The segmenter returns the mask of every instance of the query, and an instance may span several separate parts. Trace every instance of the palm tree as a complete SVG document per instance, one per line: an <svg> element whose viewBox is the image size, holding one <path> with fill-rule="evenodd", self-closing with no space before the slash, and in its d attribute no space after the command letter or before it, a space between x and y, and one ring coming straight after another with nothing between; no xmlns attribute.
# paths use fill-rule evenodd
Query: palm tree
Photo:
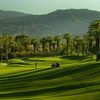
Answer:
<svg viewBox="0 0 100 100"><path fill-rule="evenodd" d="M47 39L47 41L49 45L49 51L53 50L52 49L52 45L53 37L52 36L48 36Z"/></svg>
<svg viewBox="0 0 100 100"><path fill-rule="evenodd" d="M91 22L89 27L89 34L95 37L95 41L96 41L96 60L99 61L100 57L98 56L98 53L100 53L100 20L94 20L93 22ZM100 55L100 54L99 55Z"/></svg>
<svg viewBox="0 0 100 100"><path fill-rule="evenodd" d="M2 43L3 49L2 47L2 52L4 55L6 60L8 61L10 52L11 52L11 47L13 39L13 36L9 34L4 34L2 37L3 41L2 39Z"/></svg>
<svg viewBox="0 0 100 100"><path fill-rule="evenodd" d="M24 35L19 35L15 37L15 41L19 44L19 47L18 48L22 51L28 52L27 51L27 45L31 44L30 43L30 38L28 36Z"/></svg>
<svg viewBox="0 0 100 100"><path fill-rule="evenodd" d="M52 44L52 56L55 56L56 54L56 43L53 39Z"/></svg>
<svg viewBox="0 0 100 100"><path fill-rule="evenodd" d="M37 44L38 46L38 41L37 40L33 38L31 41L32 46L33 44L34 52L36 52Z"/></svg>
<svg viewBox="0 0 100 100"><path fill-rule="evenodd" d="M70 40L71 38L70 33L68 33L64 34L64 37L62 37L66 40L66 44L67 56L68 56L70 44Z"/></svg>
<svg viewBox="0 0 100 100"><path fill-rule="evenodd" d="M54 39L55 42L56 40L57 50L56 51L60 50L59 49L59 43L61 40L59 36L55 36Z"/></svg>
<svg viewBox="0 0 100 100"><path fill-rule="evenodd" d="M93 46L94 38L91 34L87 33L83 36L83 37L87 51L92 52L93 52Z"/></svg>
<svg viewBox="0 0 100 100"><path fill-rule="evenodd" d="M70 42L70 53L73 54L75 50L74 46L74 42L73 37Z"/></svg>
<svg viewBox="0 0 100 100"><path fill-rule="evenodd" d="M3 38L4 37L0 36L0 61L4 60L3 59Z"/></svg>
<svg viewBox="0 0 100 100"><path fill-rule="evenodd" d="M15 39L13 39L10 44L11 51L10 52L11 56L16 57L17 55L16 56L17 47L17 43L13 40Z"/></svg>
<svg viewBox="0 0 100 100"><path fill-rule="evenodd" d="M52 43L53 53L55 53L56 47L56 43L53 39Z"/></svg>
<svg viewBox="0 0 100 100"><path fill-rule="evenodd" d="M46 38L42 38L41 40L40 38L40 43L42 44L42 48L43 52L45 52L47 40Z"/></svg>
<svg viewBox="0 0 100 100"><path fill-rule="evenodd" d="M74 38L76 51L78 54L77 54L79 57L80 49L80 36L78 35L77 34Z"/></svg>
<svg viewBox="0 0 100 100"><path fill-rule="evenodd" d="M30 40L28 36L26 36L22 38L21 42L24 47L25 52L27 52L27 48L30 43Z"/></svg>

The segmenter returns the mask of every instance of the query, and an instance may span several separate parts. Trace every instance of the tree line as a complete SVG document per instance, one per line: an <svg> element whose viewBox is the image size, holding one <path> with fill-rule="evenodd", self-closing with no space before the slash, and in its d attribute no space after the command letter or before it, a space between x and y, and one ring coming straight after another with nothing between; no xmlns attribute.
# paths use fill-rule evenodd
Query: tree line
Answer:
<svg viewBox="0 0 100 100"><path fill-rule="evenodd" d="M91 22L88 29L88 32L81 36L77 34L76 33L73 37L69 32L66 33L62 36L50 36L44 37L40 39L37 39L31 36L25 35L26 34L14 35L8 34L8 33L0 35L0 61L7 60L10 58L18 57L31 56L52 56L61 55L65 55L69 56L74 54L75 55L79 56L80 54L84 56L87 55L91 55L95 54L96 56L96 60L99 61L100 59L100 20L95 20Z"/></svg>

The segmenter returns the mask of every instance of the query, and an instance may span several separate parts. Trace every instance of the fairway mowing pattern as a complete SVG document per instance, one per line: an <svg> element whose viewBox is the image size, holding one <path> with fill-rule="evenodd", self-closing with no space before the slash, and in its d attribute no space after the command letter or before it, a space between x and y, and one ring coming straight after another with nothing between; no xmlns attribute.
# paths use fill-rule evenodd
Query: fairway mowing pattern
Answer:
<svg viewBox="0 0 100 100"><path fill-rule="evenodd" d="M91 61L87 61L83 59L70 59L63 57L46 57L42 58L31 58L15 59L9 60L9 61L6 66L1 63L0 64L1 65L0 72L0 100L6 100L4 99L11 100L86 100L100 100L100 62ZM60 68L51 69L51 63L56 61L60 62L61 66ZM37 62L38 62L38 68L36 69L34 69L34 63Z"/></svg>

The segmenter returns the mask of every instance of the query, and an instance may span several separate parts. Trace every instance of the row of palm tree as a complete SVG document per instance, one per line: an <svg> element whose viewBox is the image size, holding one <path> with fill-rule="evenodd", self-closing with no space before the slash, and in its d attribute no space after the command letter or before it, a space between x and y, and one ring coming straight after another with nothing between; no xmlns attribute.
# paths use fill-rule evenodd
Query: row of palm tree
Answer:
<svg viewBox="0 0 100 100"><path fill-rule="evenodd" d="M89 31L88 31L90 38L91 36L95 38L96 48L96 52L97 58L96 59L97 61L100 60L100 20L95 20L91 22L89 27ZM92 41L91 39L91 43L92 45Z"/></svg>
<svg viewBox="0 0 100 100"><path fill-rule="evenodd" d="M12 55L13 56L17 56L18 54L23 55L23 52L25 55L30 54L39 53L44 55L46 56L49 52L51 55L62 54L66 54L68 56L72 54L77 53L78 57L80 53L83 53L84 55L84 52L89 51L89 47L90 48L88 43L89 43L88 37L89 39L88 35L85 35L85 36L81 38L79 35L75 35L73 38L70 33L67 33L63 35L63 39L62 39L63 41L61 42L61 37L59 36L53 36L55 37L50 36L43 38L42 38L39 40L32 38L28 36L24 35L13 36L8 34L4 35L1 36L1 40L0 51L2 55L1 56L1 60L3 57L7 58ZM91 48L91 53L92 51L92 46Z"/></svg>

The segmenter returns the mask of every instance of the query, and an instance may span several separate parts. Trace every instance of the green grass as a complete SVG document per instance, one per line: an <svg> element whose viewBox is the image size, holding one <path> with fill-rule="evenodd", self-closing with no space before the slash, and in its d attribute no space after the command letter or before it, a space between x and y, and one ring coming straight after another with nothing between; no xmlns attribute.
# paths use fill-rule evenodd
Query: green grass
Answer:
<svg viewBox="0 0 100 100"><path fill-rule="evenodd" d="M78 57L74 56L70 57L62 56L64 57L43 57L31 58L33 57L27 58L18 58L9 60L7 63L0 63L0 100L6 100L4 99L11 100L86 100L100 100L100 62L95 62L94 57L93 59L87 58L89 59L85 59L82 57ZM58 61L62 67L53 69L51 67L51 63L55 62ZM35 67L35 62L39 63L38 64L38 68L36 70Z"/></svg>

